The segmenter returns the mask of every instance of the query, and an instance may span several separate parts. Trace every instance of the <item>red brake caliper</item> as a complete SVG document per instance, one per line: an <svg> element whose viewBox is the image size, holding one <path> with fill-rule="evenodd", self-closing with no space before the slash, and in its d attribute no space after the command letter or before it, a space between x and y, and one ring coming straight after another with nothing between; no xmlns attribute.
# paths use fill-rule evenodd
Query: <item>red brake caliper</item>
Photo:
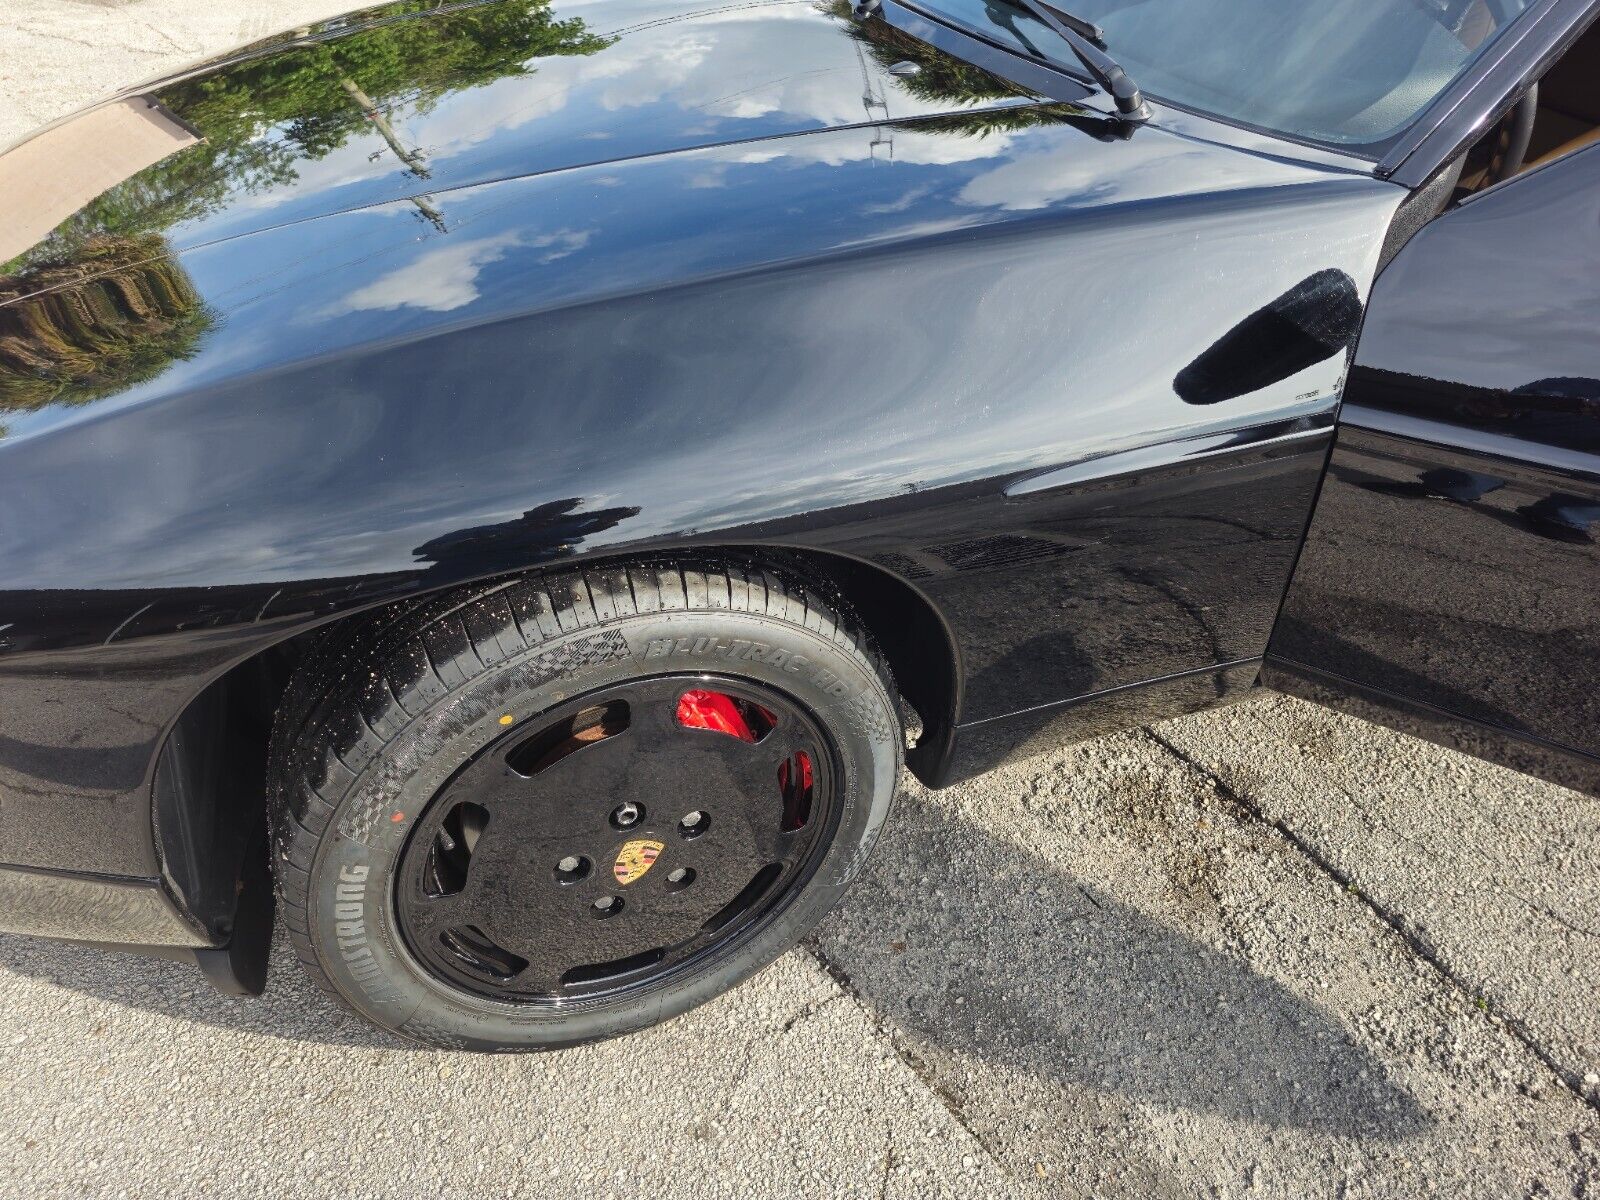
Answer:
<svg viewBox="0 0 1600 1200"><path fill-rule="evenodd" d="M692 728L701 728L729 734L749 743L757 742L757 737L732 698L726 694L701 690L684 692L678 703L677 718L680 725Z"/></svg>
<svg viewBox="0 0 1600 1200"><path fill-rule="evenodd" d="M809 792L813 786L813 774L810 756L805 751L800 751L793 758L798 761L798 780L800 791ZM780 765L779 781L781 787L786 793L790 786L789 775L789 762L787 761Z"/></svg>

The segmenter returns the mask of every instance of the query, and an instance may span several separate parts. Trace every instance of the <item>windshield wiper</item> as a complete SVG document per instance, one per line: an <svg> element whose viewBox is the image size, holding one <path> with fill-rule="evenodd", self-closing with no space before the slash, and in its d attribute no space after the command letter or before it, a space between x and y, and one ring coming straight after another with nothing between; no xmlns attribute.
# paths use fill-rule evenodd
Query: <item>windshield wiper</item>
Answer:
<svg viewBox="0 0 1600 1200"><path fill-rule="evenodd" d="M1009 0L1039 19L1067 43L1089 74L1112 99L1122 120L1131 124L1143 123L1151 117L1151 111L1140 90L1128 74L1104 49L1104 36L1099 26L1037 0Z"/></svg>

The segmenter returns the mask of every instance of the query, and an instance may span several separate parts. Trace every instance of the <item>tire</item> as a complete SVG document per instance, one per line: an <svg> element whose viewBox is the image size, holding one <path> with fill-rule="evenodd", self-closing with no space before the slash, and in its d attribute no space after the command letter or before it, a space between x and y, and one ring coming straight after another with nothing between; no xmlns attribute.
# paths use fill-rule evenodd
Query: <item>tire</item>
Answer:
<svg viewBox="0 0 1600 1200"><path fill-rule="evenodd" d="M616 1036L661 1022L721 994L774 960L815 926L858 874L889 813L904 752L898 704L888 669L862 629L797 582L760 567L675 564L617 566L483 585L396 606L336 626L318 640L291 680L272 733L268 793L280 910L301 963L325 989L366 1021L428 1046L487 1051L553 1049ZM690 704L736 705L734 737ZM724 897L764 855L771 858L730 901ZM628 819L639 819L641 836L618 847L604 837L624 838ZM611 902L620 920L583 923ZM688 821L712 833L697 851ZM700 852L699 870L670 865ZM679 815L704 793L707 811ZM615 945L615 961L583 965ZM622 953L655 937L664 945Z"/></svg>

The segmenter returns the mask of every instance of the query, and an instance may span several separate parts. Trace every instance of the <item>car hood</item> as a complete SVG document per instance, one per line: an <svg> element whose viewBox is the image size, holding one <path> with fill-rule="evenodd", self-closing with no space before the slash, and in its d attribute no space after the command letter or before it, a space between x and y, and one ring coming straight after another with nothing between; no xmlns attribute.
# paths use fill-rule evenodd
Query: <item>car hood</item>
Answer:
<svg viewBox="0 0 1600 1200"><path fill-rule="evenodd" d="M9 299L17 298L16 267L60 259L94 236L160 237L163 250L178 250L329 214L412 197L419 220L434 221L429 195L469 185L656 154L908 118L1027 103L1015 87L906 38L907 49L860 37L845 1L779 0L741 4L648 0L550 5L548 0L503 0L442 6L407 0L277 36L183 73L142 86L59 123L0 156L0 200L20 219L0 240L0 262L13 268ZM887 69L918 48L962 75L961 88L922 86Z"/></svg>

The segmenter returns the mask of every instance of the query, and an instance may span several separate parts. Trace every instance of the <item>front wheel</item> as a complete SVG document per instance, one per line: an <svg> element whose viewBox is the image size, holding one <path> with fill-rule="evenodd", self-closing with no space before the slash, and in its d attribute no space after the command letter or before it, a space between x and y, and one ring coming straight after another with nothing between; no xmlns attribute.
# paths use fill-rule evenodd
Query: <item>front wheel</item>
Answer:
<svg viewBox="0 0 1600 1200"><path fill-rule="evenodd" d="M804 588L763 569L674 565L586 571L474 588L386 610L325 636L294 677L273 736L271 790L281 908L301 961L327 989L365 1019L427 1045L484 1050L557 1048L625 1033L672 1017L730 988L783 953L818 922L856 875L888 814L901 764L902 736L890 676L865 634Z"/></svg>

